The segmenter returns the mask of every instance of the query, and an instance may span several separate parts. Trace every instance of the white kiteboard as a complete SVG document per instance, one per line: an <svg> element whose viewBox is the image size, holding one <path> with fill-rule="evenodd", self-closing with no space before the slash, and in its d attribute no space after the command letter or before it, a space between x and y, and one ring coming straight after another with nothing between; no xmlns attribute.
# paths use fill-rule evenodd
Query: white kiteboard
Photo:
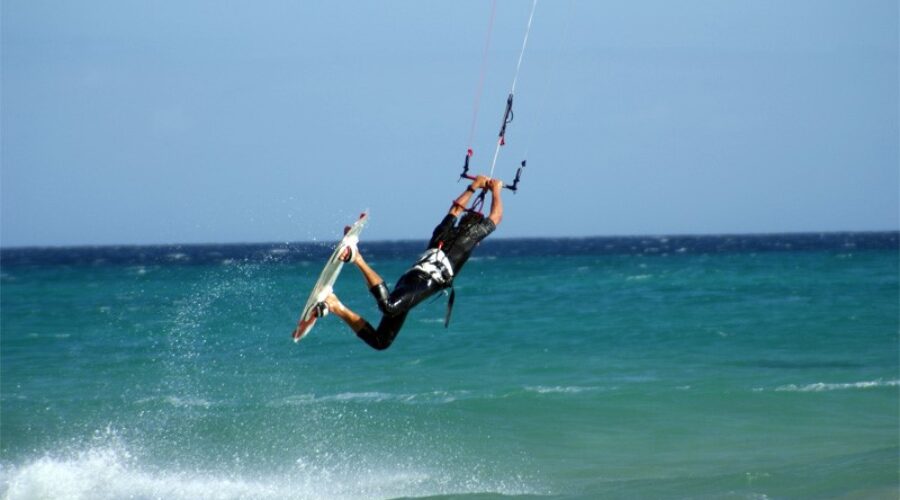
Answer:
<svg viewBox="0 0 900 500"><path fill-rule="evenodd" d="M363 212L338 243L325 265L306 303L297 326L293 333L294 342L298 342L310 332L319 316L316 311L317 305L323 302L333 291L333 286L342 269L344 262L339 259L342 249L349 245L356 245L359 240L359 235L367 222L367 212Z"/></svg>

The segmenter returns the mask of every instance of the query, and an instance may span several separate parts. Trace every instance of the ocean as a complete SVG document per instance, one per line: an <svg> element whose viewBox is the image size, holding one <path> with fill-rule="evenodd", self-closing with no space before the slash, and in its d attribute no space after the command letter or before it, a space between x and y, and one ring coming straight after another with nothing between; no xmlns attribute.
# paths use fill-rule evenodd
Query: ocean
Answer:
<svg viewBox="0 0 900 500"><path fill-rule="evenodd" d="M900 282L898 232L775 235L558 239L487 239L456 280L456 303L450 328L443 328L446 299L439 297L416 308L390 350L376 352L359 340L334 316L323 318L305 340L294 345L290 333L330 248L323 244L224 245L2 249L0 260L0 497L8 499L321 499L454 498L473 499L718 498L898 498L900 494ZM360 249L389 282L397 278L423 248L422 241L363 242ZM346 267L335 288L344 303L374 321L378 313L358 271Z"/></svg>

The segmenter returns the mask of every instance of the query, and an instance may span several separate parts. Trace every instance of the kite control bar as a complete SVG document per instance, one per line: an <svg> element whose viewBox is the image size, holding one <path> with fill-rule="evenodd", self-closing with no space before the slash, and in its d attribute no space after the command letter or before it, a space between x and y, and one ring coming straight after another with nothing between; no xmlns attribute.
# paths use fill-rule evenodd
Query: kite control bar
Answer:
<svg viewBox="0 0 900 500"><path fill-rule="evenodd" d="M526 160L523 160L520 167L517 169L514 181L510 184L504 183L503 187L508 189L516 193L518 189L518 184L521 178L521 174L526 165ZM468 148L464 163L463 170L459 177L471 180L475 180L478 178L468 173L470 167L469 164L470 159L473 155L473 150Z"/></svg>
<svg viewBox="0 0 900 500"><path fill-rule="evenodd" d="M514 94L510 93L508 96L501 126L499 133L497 147L494 157L494 162L491 167L491 174L493 174L493 167L496 162L500 147L505 146L505 135L507 126L513 121L514 115L512 107ZM526 162L524 159L517 170L514 180L511 184L504 183L504 187L516 193L518 189L518 184L520 180L522 171L526 167ZM471 148L467 150L462 173L459 178L464 178L475 181L476 177L468 174L470 158L474 155Z"/></svg>

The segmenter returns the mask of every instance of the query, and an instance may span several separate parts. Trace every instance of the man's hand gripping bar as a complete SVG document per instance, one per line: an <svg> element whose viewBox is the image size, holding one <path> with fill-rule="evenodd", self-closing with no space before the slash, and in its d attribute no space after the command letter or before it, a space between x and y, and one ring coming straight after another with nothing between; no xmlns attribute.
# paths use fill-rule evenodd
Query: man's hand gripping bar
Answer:
<svg viewBox="0 0 900 500"><path fill-rule="evenodd" d="M518 184L521 178L521 174L526 165L526 160L522 160L520 167L517 169L514 181L510 184L504 183L503 187L510 190L514 193L516 193L518 189ZM460 174L460 178L464 178L470 180L476 180L475 176L469 174L470 163L470 159L473 155L473 149L468 149L466 154L462 173Z"/></svg>

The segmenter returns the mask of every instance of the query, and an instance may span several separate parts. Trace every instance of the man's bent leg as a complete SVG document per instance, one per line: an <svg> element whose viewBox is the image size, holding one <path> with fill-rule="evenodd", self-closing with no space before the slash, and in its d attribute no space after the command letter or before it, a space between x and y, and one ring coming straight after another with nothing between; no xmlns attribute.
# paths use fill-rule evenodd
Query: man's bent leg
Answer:
<svg viewBox="0 0 900 500"><path fill-rule="evenodd" d="M342 304L335 294L331 293L326 299L325 302L330 312L341 318L354 332L356 332L368 324L363 318Z"/></svg>
<svg viewBox="0 0 900 500"><path fill-rule="evenodd" d="M361 254L358 254L354 262L362 273L367 285L367 288L369 289L385 281L366 263Z"/></svg>
<svg viewBox="0 0 900 500"><path fill-rule="evenodd" d="M377 329L374 329L367 321L361 330L355 330L356 335L374 349L379 350L387 349L392 343L398 334L408 314L409 313L403 313L398 315L392 316L384 315L381 320Z"/></svg>
<svg viewBox="0 0 900 500"><path fill-rule="evenodd" d="M383 281L378 276L378 281L370 287L370 291L374 297L380 309L384 314L377 329L373 328L366 320L342 304L333 293L325 300L328 308L345 322L364 341L374 349L383 350L390 346L398 334L411 308L438 290L426 276L416 272L409 272L401 276L393 292L389 293ZM365 268L369 267L363 262L362 268L365 276Z"/></svg>
<svg viewBox="0 0 900 500"><path fill-rule="evenodd" d="M377 330L363 318L342 304L335 295L331 294L325 301L330 311L343 320L354 332L361 339L374 349L379 350L387 349L393 342L400 330L408 313L406 312L394 316L384 315Z"/></svg>

